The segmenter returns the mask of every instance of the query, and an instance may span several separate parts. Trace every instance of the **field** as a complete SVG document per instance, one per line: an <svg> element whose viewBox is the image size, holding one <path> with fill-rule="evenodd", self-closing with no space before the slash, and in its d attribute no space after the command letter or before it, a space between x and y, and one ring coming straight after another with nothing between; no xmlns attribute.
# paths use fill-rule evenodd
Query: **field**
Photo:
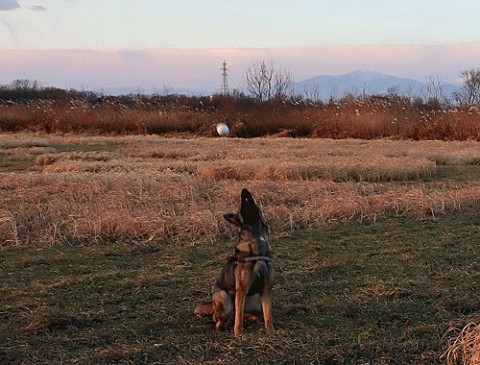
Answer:
<svg viewBox="0 0 480 365"><path fill-rule="evenodd" d="M21 133L0 135L0 362L7 364L112 364L220 364L225 363L324 364L447 364L444 353L466 323L479 321L478 278L478 249L480 189L480 149L476 141L355 140L270 138L252 139L220 138L168 138L157 136L103 136L53 135ZM237 210L240 189L247 186L261 204L270 228L277 276L274 297L275 334L266 336L260 323L249 323L242 339L233 339L231 330L215 334L209 320L193 317L193 305L208 298L211 284L221 268L224 255L232 251L236 234L222 219L223 213Z"/></svg>

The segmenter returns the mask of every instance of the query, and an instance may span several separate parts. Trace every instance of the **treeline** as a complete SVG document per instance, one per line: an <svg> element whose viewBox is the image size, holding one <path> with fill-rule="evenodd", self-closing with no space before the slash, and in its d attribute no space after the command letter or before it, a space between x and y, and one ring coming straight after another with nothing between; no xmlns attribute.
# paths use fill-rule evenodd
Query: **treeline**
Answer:
<svg viewBox="0 0 480 365"><path fill-rule="evenodd" d="M4 85L0 86L0 102L3 103L11 102L16 103L23 103L41 100L47 100L64 101L72 99L79 99L93 101L98 97L97 93L86 91L78 91L73 89L67 90L54 87L41 87L36 80L23 79L19 79L14 81L9 85Z"/></svg>
<svg viewBox="0 0 480 365"><path fill-rule="evenodd" d="M398 94L394 91L383 95L361 95L347 94L339 98L333 96L325 101L315 96L289 93L277 94L267 98L260 94L245 93L236 91L228 95L217 94L208 96L200 96L171 93L159 94L143 94L139 93L120 95L107 95L101 92L85 91L52 87L41 87L36 80L21 79L13 81L10 85L0 85L0 105L27 104L38 102L60 105L67 103L83 102L92 106L113 105L126 108L139 109L177 110L212 111L247 112L254 110L260 110L265 112L278 111L284 111L288 109L309 109L334 104L350 103L352 99L365 101L372 100L392 100L397 99L423 110L442 109L467 104L476 104L478 103L456 103L440 95L420 97L422 96L409 97Z"/></svg>

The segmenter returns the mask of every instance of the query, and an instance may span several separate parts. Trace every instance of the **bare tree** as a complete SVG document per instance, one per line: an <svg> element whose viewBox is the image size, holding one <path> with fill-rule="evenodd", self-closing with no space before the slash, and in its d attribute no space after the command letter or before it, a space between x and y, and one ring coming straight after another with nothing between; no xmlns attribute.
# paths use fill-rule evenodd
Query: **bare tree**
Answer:
<svg viewBox="0 0 480 365"><path fill-rule="evenodd" d="M425 86L421 91L422 96L427 103L433 101L439 102L445 99L445 97L441 83L440 83L438 75L434 76L429 76L425 84Z"/></svg>
<svg viewBox="0 0 480 365"><path fill-rule="evenodd" d="M291 91L293 84L293 78L289 72L285 70L278 70L274 69L273 65L268 65L263 61L261 62L253 63L248 69L245 76L245 84L247 92L260 102L270 101L275 98L280 98L278 99L286 98Z"/></svg>
<svg viewBox="0 0 480 365"><path fill-rule="evenodd" d="M260 63L253 63L248 69L246 73L246 86L247 92L251 94L254 98L261 102L271 99L272 88L273 72L273 68L270 68L263 62Z"/></svg>
<svg viewBox="0 0 480 365"><path fill-rule="evenodd" d="M38 90L40 87L37 81L36 80L24 79L15 79L11 84L11 85L14 89L21 90Z"/></svg>
<svg viewBox="0 0 480 365"><path fill-rule="evenodd" d="M461 71L460 76L463 80L463 85L461 89L453 94L454 100L460 104L480 104L480 68L472 69L468 71Z"/></svg>
<svg viewBox="0 0 480 365"><path fill-rule="evenodd" d="M288 71L284 70L278 70L274 72L274 97L278 99L284 99L288 97L288 96L292 94L293 84L294 84L294 80L292 76Z"/></svg>
<svg viewBox="0 0 480 365"><path fill-rule="evenodd" d="M439 79L438 75L434 76L429 76L425 84L424 88L421 89L421 94L425 103L431 107L438 109L440 108L442 103L447 103L447 98L443 92L443 88Z"/></svg>
<svg viewBox="0 0 480 365"><path fill-rule="evenodd" d="M312 101L316 102L321 100L320 86L317 84L315 84L311 86L310 87L306 85L304 87L304 94L306 99Z"/></svg>

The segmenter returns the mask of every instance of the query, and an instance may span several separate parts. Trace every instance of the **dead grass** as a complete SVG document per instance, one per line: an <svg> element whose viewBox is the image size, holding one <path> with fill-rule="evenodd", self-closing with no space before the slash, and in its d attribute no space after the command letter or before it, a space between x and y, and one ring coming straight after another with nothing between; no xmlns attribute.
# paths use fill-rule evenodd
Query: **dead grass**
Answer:
<svg viewBox="0 0 480 365"><path fill-rule="evenodd" d="M447 349L443 355L448 365L456 365L460 364L467 365L473 365L480 364L480 329L476 323L469 323L463 327L455 338L451 340ZM453 329L451 333L455 332Z"/></svg>
<svg viewBox="0 0 480 365"><path fill-rule="evenodd" d="M232 137L261 137L270 136L328 138L351 138L370 139L393 138L420 140L480 140L480 129L478 122L480 111L476 106L465 105L460 107L435 103L424 103L420 100L393 95L378 95L357 97L350 95L325 103L315 100L305 100L298 98L261 103L245 97L226 97L218 95L209 97L163 96L147 96L137 95L118 97L83 96L73 93L70 97L60 98L45 93L45 99L16 102L4 100L0 103L0 132L35 132L65 134L69 133L95 135L143 135L148 134L202 136L207 137L215 136L215 124L221 121L229 124Z"/></svg>
<svg viewBox="0 0 480 365"><path fill-rule="evenodd" d="M315 155L303 159L292 157L284 160L272 158L257 158L239 162L234 159L223 160L216 164L199 164L197 171L198 176L218 180L232 179L237 180L266 180L281 181L304 180L359 181L381 182L398 180L402 181L413 180L434 175L436 166L434 162L424 158L373 156L329 156L321 157Z"/></svg>
<svg viewBox="0 0 480 365"><path fill-rule="evenodd" d="M303 227L321 227L332 222L375 220L392 215L400 216L433 217L446 212L478 204L480 197L480 182L475 167L480 159L480 150L476 142L417 142L384 140L366 141L359 140L263 139L186 139L153 137L97 137L8 135L1 136L0 153L15 159L27 159L12 173L12 165L1 174L0 185L2 208L1 245L38 245L75 244L124 241L165 241L191 245L200 242L210 242L227 231L221 215L234 204L241 187L248 186L261 199L265 212L277 232ZM456 169L472 165L468 181L461 181L456 170L450 173L449 166Z"/></svg>

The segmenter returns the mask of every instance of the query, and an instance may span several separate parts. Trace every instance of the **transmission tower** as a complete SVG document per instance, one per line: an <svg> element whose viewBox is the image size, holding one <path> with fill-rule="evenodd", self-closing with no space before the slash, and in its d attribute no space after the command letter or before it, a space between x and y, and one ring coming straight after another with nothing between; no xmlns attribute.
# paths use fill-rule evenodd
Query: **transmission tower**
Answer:
<svg viewBox="0 0 480 365"><path fill-rule="evenodd" d="M229 93L228 79L228 75L227 71L229 70L225 61L223 61L221 70L222 72L223 82L222 80L221 94L224 95L228 95Z"/></svg>

